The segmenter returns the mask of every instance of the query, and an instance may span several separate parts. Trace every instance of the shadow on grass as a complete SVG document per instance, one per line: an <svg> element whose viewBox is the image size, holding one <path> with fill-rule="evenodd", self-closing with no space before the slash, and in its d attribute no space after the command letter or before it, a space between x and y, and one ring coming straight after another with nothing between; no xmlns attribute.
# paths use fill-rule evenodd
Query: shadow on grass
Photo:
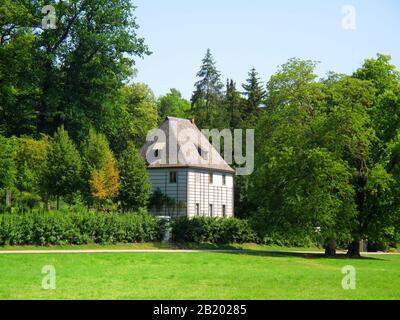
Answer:
<svg viewBox="0 0 400 320"><path fill-rule="evenodd" d="M171 242L170 244L171 248L177 249L198 250L240 250L242 249L237 247L239 246L236 246L228 244L222 244L202 243L177 243Z"/></svg>
<svg viewBox="0 0 400 320"><path fill-rule="evenodd" d="M371 260L380 261L378 260L384 261L384 259L380 258L366 256L356 257L349 256L345 254L337 254L334 256L327 256L323 253L305 253L285 251L269 251L247 250L241 250L243 251L231 252L226 253L236 254L249 255L253 256L274 257L278 257L276 258L283 257L281 258L293 257L309 259L323 259L330 260L328 259L343 260Z"/></svg>
<svg viewBox="0 0 400 320"><path fill-rule="evenodd" d="M281 249L261 250L243 249L239 246L236 246L228 244L195 243L194 243L169 243L170 246L176 249L203 250L232 250L227 252L214 252L217 253L221 253L234 254L255 256L276 257L293 257L309 259L324 259L347 260L366 260L385 261L385 259L375 257L365 256L357 257L353 256L349 256L344 253L338 253L334 256L326 256L323 252L319 253L311 252L297 252L294 249L285 251L284 249L280 250ZM299 251L303 251L300 248Z"/></svg>

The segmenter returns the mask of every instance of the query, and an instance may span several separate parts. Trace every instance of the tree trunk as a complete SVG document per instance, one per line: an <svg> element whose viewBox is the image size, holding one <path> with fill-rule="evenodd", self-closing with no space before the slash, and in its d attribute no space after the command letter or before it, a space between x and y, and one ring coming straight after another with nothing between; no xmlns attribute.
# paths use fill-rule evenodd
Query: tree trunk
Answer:
<svg viewBox="0 0 400 320"><path fill-rule="evenodd" d="M326 243L325 250L325 255L328 256L335 256L336 254L336 241L331 239Z"/></svg>
<svg viewBox="0 0 400 320"><path fill-rule="evenodd" d="M57 196L56 201L56 205L58 211L59 209L59 196Z"/></svg>
<svg viewBox="0 0 400 320"><path fill-rule="evenodd" d="M349 243L347 255L353 257L359 257L361 256L360 251L360 241L358 240L354 240L350 245Z"/></svg>

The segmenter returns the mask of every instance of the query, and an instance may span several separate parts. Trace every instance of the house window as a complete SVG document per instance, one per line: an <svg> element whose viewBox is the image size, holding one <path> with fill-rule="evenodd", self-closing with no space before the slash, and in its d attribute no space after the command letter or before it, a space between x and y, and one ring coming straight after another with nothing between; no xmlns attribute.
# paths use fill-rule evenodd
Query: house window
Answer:
<svg viewBox="0 0 400 320"><path fill-rule="evenodd" d="M196 203L196 215L199 216L200 216L200 204L198 203Z"/></svg>
<svg viewBox="0 0 400 320"><path fill-rule="evenodd" d="M154 157L157 158L159 157L159 149L156 149L154 152Z"/></svg>
<svg viewBox="0 0 400 320"><path fill-rule="evenodd" d="M209 183L212 184L213 184L213 174L211 173L209 173Z"/></svg>
<svg viewBox="0 0 400 320"><path fill-rule="evenodd" d="M170 183L177 183L177 172L170 172Z"/></svg>
<svg viewBox="0 0 400 320"><path fill-rule="evenodd" d="M210 217L213 217L213 206L211 203L209 206L209 211Z"/></svg>
<svg viewBox="0 0 400 320"><path fill-rule="evenodd" d="M223 175L222 178L222 183L225 187L226 183L226 175Z"/></svg>
<svg viewBox="0 0 400 320"><path fill-rule="evenodd" d="M222 205L222 214L225 219L226 216L226 205Z"/></svg>

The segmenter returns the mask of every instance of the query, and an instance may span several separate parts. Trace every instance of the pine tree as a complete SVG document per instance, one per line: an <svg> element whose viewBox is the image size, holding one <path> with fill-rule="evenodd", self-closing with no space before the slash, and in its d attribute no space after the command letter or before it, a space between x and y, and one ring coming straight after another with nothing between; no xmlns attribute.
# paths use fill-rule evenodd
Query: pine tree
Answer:
<svg viewBox="0 0 400 320"><path fill-rule="evenodd" d="M255 68L253 67L248 74L249 78L246 80L246 84L241 85L245 91L244 94L246 96L247 100L245 112L250 115L258 114L261 105L266 95L266 92Z"/></svg>
<svg viewBox="0 0 400 320"><path fill-rule="evenodd" d="M225 107L228 115L229 123L229 127L234 129L235 128L239 128L242 116L244 104L243 98L241 97L240 92L238 92L236 88L236 83L232 79L228 79L226 86L225 103Z"/></svg>
<svg viewBox="0 0 400 320"><path fill-rule="evenodd" d="M122 154L119 160L119 166L121 177L121 185L120 198L122 206L124 210L136 210L147 205L150 195L150 185L148 181L146 166L144 161L138 151L133 145L130 145Z"/></svg>
<svg viewBox="0 0 400 320"><path fill-rule="evenodd" d="M223 84L220 79L221 76L216 67L216 63L211 53L210 49L207 49L206 55L202 61L202 66L196 76L201 79L195 83L195 92L194 90L191 100L194 113L197 122L200 126L207 127L213 126L213 124L218 113L218 106L222 99L223 93L222 95Z"/></svg>
<svg viewBox="0 0 400 320"><path fill-rule="evenodd" d="M80 155L71 139L70 139L67 131L65 131L63 126L60 126L54 136L54 138L49 147L46 169L43 175L43 184L44 190L47 194L47 195L56 197L57 203L57 210L59 207L59 201L60 197L68 197L78 190L80 180L81 168L82 168Z"/></svg>

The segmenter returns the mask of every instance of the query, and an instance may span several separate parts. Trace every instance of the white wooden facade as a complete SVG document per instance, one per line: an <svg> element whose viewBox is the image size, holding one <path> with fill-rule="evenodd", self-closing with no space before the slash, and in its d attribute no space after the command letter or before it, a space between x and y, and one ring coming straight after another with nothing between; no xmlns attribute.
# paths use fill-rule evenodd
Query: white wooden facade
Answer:
<svg viewBox="0 0 400 320"><path fill-rule="evenodd" d="M153 205L151 210L154 215L161 216L184 216L193 217L197 216L220 217L232 217L234 213L234 171L224 160L207 139L190 120L168 117L159 129L166 133L167 138L165 142L159 140L150 141L142 148L141 153L147 160L149 181L152 187L152 192L165 200L163 204ZM194 135L199 135L201 143L194 142L192 147L188 147L186 136L180 138L179 131L189 130ZM177 144L177 151L181 152L177 162L172 163L169 146L172 134ZM175 127L175 132L170 129Z"/></svg>
<svg viewBox="0 0 400 320"><path fill-rule="evenodd" d="M177 203L159 208L152 208L152 213L158 216L184 216L193 217L197 216L220 217L232 217L234 212L234 202L233 173L220 172L213 170L208 170L185 168L161 169L148 169L149 181L152 187L152 192L160 191L170 198L175 199ZM176 182L171 181L170 176L172 172L176 173ZM212 175L212 180L209 176Z"/></svg>

